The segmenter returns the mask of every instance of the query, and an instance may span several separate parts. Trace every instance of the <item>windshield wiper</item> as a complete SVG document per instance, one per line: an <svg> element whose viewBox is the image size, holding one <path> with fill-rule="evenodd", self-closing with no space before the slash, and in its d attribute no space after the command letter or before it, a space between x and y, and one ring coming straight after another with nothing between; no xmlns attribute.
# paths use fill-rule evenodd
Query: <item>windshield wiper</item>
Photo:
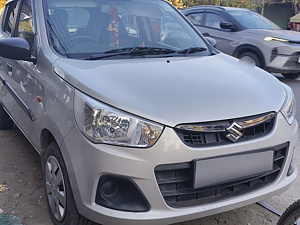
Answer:
<svg viewBox="0 0 300 225"><path fill-rule="evenodd" d="M136 47L138 46L134 47L127 48L113 49L102 53L89 56L86 60L94 60L106 58L121 55L130 55L135 56L135 55L139 56L152 55L156 55L167 54L176 53L176 51L171 49L166 48L152 47Z"/></svg>
<svg viewBox="0 0 300 225"><path fill-rule="evenodd" d="M175 53L176 51L172 49L156 47L139 47L137 46L132 48L114 49L106 52L106 53L117 52L121 51L125 49L126 50L130 49L130 53L137 53L154 54L161 54Z"/></svg>
<svg viewBox="0 0 300 225"><path fill-rule="evenodd" d="M198 47L190 47L192 48L188 48L183 50L177 51L177 53L182 54L186 54L186 55L194 53L206 51L207 49L208 48Z"/></svg>

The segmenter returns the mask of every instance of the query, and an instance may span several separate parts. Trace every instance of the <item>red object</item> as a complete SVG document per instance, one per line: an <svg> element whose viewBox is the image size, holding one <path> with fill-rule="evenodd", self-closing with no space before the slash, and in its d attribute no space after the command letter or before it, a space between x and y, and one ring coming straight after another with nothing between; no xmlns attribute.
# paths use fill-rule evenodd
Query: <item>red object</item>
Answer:
<svg viewBox="0 0 300 225"><path fill-rule="evenodd" d="M111 15L111 19L113 22L113 20L117 22L118 18L118 12L116 7L115 6L111 6L110 11L109 9L109 14Z"/></svg>
<svg viewBox="0 0 300 225"><path fill-rule="evenodd" d="M119 45L118 34L119 29L118 22L118 12L117 7L113 6L110 7L109 13L111 17L110 25L109 25L111 29L110 30L112 33L112 41L111 46L117 46Z"/></svg>

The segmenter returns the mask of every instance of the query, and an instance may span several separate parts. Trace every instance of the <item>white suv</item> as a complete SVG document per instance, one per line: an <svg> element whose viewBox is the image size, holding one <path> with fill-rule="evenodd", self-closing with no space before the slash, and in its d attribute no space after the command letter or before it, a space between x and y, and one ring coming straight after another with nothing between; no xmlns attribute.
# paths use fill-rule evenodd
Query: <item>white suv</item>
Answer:
<svg viewBox="0 0 300 225"><path fill-rule="evenodd" d="M283 30L266 18L251 10L231 7L207 6L195 6L182 11L197 28L201 31L203 35L213 38L217 41L217 47L220 51L238 58L247 58L253 60L255 64L269 72L280 73L286 78L293 79L300 77L300 33L293 31Z"/></svg>
<svg viewBox="0 0 300 225"><path fill-rule="evenodd" d="M44 183L50 214L54 225L87 224L89 220L105 225L162 225L206 216L253 203L285 191L296 178L297 172L292 160L298 136L298 125L295 119L295 102L292 90L265 71L215 50L188 21L183 15L167 2L159 0L13 0L7 3L2 18L0 33L0 129L9 129L14 121L41 155L44 174Z"/></svg>

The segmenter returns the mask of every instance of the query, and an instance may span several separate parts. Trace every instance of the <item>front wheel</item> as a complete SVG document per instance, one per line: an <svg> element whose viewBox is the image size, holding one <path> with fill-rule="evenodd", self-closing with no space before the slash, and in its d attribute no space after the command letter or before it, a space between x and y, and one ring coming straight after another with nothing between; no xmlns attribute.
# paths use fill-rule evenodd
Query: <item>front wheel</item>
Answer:
<svg viewBox="0 0 300 225"><path fill-rule="evenodd" d="M296 79L300 77L300 73L282 73L283 76L288 79Z"/></svg>
<svg viewBox="0 0 300 225"><path fill-rule="evenodd" d="M244 59L254 64L255 66L260 67L262 66L259 58L257 55L251 52L246 52L242 53L239 57L240 59Z"/></svg>
<svg viewBox="0 0 300 225"><path fill-rule="evenodd" d="M282 215L277 223L277 225L290 225L299 224L300 212L300 200L296 201L287 208Z"/></svg>
<svg viewBox="0 0 300 225"><path fill-rule="evenodd" d="M49 210L50 214L52 220L55 225L90 225L94 224L94 223L85 218L78 213L74 198L65 164L59 148L57 144L54 142L48 146L43 155L42 159L42 163L44 174L44 184L46 192L46 197Z"/></svg>

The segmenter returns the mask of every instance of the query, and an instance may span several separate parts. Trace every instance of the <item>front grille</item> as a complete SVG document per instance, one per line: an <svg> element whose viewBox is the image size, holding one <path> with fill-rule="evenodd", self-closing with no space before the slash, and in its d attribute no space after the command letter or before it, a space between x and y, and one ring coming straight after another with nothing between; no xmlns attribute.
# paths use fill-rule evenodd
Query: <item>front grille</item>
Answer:
<svg viewBox="0 0 300 225"><path fill-rule="evenodd" d="M194 169L194 162L182 163L178 164L160 165L155 168L155 174L158 185L165 202L171 207L178 208L192 206L196 206L204 204L211 203L239 196L256 190L270 184L275 181L284 165L285 157L287 156L288 148L288 142L279 146L273 147L274 155L273 166L273 170L269 172L254 176L240 179L233 182L209 186L196 189L193 188ZM253 166L255 166L255 162L253 162Z"/></svg>
<svg viewBox="0 0 300 225"><path fill-rule="evenodd" d="M297 62L299 61L288 61L284 64L283 68L285 69L292 70L299 70L300 68L300 63Z"/></svg>
<svg viewBox="0 0 300 225"><path fill-rule="evenodd" d="M276 117L276 113L267 113L269 114L264 114L256 116L236 119L232 120L225 121L221 121L210 123L204 123L200 124L210 128L218 126L229 127L233 122L242 123L241 121L249 121L266 116L268 119L260 123L256 123L252 126L244 126L246 127L239 130L243 135L239 138L237 142L245 141L254 139L262 137L268 134L272 131L275 121ZM230 144L234 143L226 136L229 134L226 129L214 132L210 131L208 132L202 131L198 131L186 130L177 128L178 126L174 128L174 129L177 134L182 141L187 145L191 147L203 147ZM192 126L198 126L196 124Z"/></svg>

